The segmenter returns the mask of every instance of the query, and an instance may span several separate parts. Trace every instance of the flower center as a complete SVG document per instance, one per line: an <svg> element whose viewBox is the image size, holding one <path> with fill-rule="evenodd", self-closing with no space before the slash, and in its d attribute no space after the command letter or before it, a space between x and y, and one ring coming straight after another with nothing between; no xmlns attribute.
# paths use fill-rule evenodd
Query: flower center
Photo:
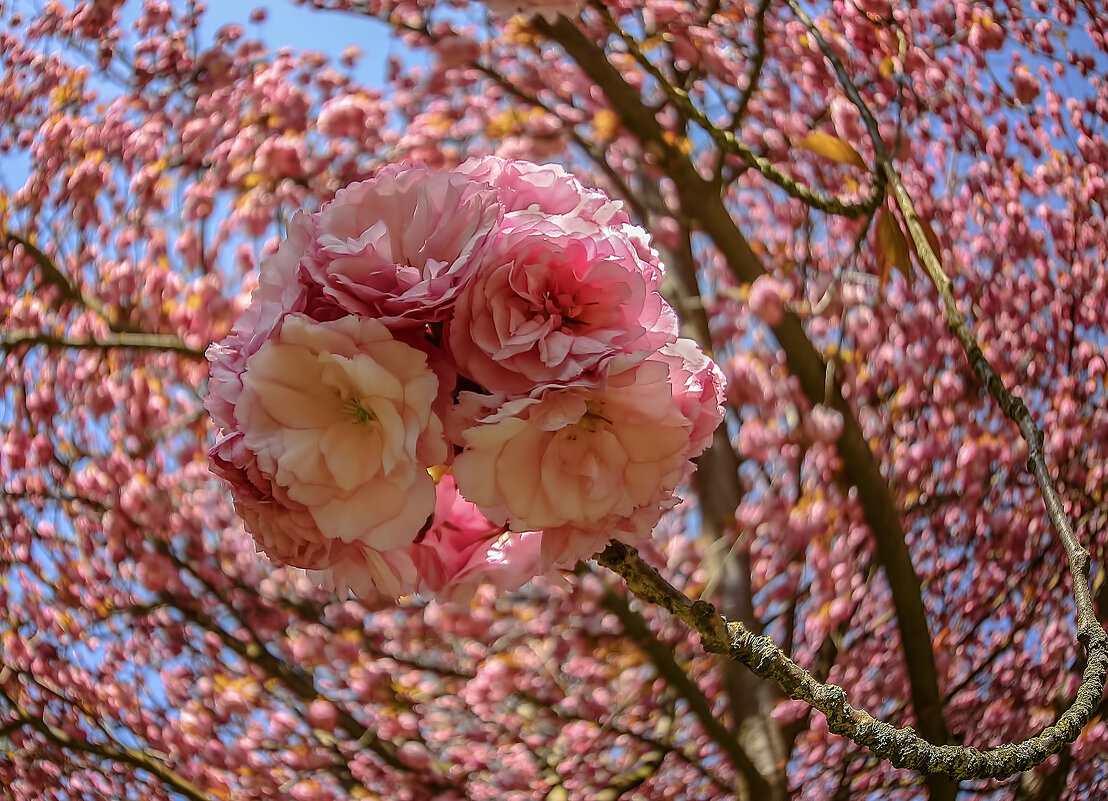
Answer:
<svg viewBox="0 0 1108 801"><path fill-rule="evenodd" d="M583 317L586 311L585 307L592 304L582 303L578 291L571 294L548 290L540 298L540 302L535 309L536 313L554 320L557 326L561 328L569 325L580 326L587 324Z"/></svg>
<svg viewBox="0 0 1108 801"><path fill-rule="evenodd" d="M344 413L352 417L351 421L355 424L366 424L377 420L375 415L369 410L364 407L359 399L355 398L349 398L342 401L341 407Z"/></svg>
<svg viewBox="0 0 1108 801"><path fill-rule="evenodd" d="M597 431L613 424L612 420L604 415L604 409L602 403L595 401L589 401L586 406L586 412L582 417L578 423L581 428L591 433Z"/></svg>

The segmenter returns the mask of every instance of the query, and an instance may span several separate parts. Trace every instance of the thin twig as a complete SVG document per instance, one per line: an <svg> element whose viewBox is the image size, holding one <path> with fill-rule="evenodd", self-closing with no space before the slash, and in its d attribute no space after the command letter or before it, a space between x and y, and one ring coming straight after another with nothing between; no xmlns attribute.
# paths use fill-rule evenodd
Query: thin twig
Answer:
<svg viewBox="0 0 1108 801"><path fill-rule="evenodd" d="M732 117L731 130L736 131L744 118L749 103L756 91L759 81L766 54L766 40L765 20L770 0L761 0L755 12L754 35L754 56L748 61L746 76L747 80L746 85L743 89Z"/></svg>
<svg viewBox="0 0 1108 801"><path fill-rule="evenodd" d="M831 214L854 219L870 215L884 197L884 181L880 173L874 174L870 192L862 201L849 203L819 192L779 170L771 161L737 139L733 132L717 126L694 104L686 91L672 84L656 65L642 52L634 38L620 27L608 11L602 8L601 13L610 30L623 41L629 53L658 84L678 110L711 137L720 150L737 156L767 179L781 188L791 197L812 208Z"/></svg>

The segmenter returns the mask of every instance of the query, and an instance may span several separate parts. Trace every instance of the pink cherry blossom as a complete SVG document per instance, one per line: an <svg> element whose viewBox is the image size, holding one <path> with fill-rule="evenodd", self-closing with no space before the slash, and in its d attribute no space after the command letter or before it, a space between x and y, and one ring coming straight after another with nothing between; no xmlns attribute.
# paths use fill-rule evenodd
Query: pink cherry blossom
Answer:
<svg viewBox="0 0 1108 801"><path fill-rule="evenodd" d="M769 376L764 366L748 353L740 352L727 364L727 390L729 402L737 408L747 404L758 405L768 404L772 400L773 390Z"/></svg>
<svg viewBox="0 0 1108 801"><path fill-rule="evenodd" d="M1019 65L1012 70L1011 77L1013 91L1016 97L1021 103L1026 104L1033 102L1041 92L1040 83L1027 66Z"/></svg>
<svg viewBox="0 0 1108 801"><path fill-rule="evenodd" d="M762 275L753 282L750 289L749 302L751 310L760 320L770 326L776 326L782 321L785 310L785 287L778 281L769 275Z"/></svg>
<svg viewBox="0 0 1108 801"><path fill-rule="evenodd" d="M305 173L305 146L301 137L293 134L285 134L267 140L259 147L255 160L255 170L259 173L277 178L291 178L301 176Z"/></svg>
<svg viewBox="0 0 1108 801"><path fill-rule="evenodd" d="M353 313L374 318L392 326L418 326L445 319L458 292L479 263L502 214L496 193L483 184L461 175L419 166L391 165L380 170L372 179L347 186L316 217L317 229L306 256L301 263L301 279L307 299L306 313L319 320Z"/></svg>
<svg viewBox="0 0 1108 801"><path fill-rule="evenodd" d="M434 51L440 65L447 69L460 67L479 58L481 51L481 43L468 36L462 35L448 35L438 40Z"/></svg>
<svg viewBox="0 0 1108 801"><path fill-rule="evenodd" d="M439 482L433 522L421 539L409 549L420 573L420 594L450 601L468 602L479 583L490 583L500 592L513 591L544 571L540 568L541 536L539 532L513 533L487 519L474 504L466 500L458 491L453 476L447 475Z"/></svg>
<svg viewBox="0 0 1108 801"><path fill-rule="evenodd" d="M342 95L325 101L321 109L317 123L319 131L327 136L357 138L366 135L367 126L377 113L374 103L365 95Z"/></svg>
<svg viewBox="0 0 1108 801"><path fill-rule="evenodd" d="M675 398L667 361L650 358L610 377L602 387L578 386L540 388L527 397L508 401L484 414L475 411L471 424L461 427L464 450L455 460L454 472L460 491L494 522L506 522L514 532L567 526L588 531L603 530L612 523L668 500L686 471L692 425Z"/></svg>
<svg viewBox="0 0 1108 801"><path fill-rule="evenodd" d="M620 201L614 201L600 190L587 187L558 164L536 164L530 161L505 159L493 156L471 158L454 170L475 180L485 182L499 190L500 201L506 213L525 211L536 212L551 216L566 216L584 219L599 225L620 226L631 222Z"/></svg>
<svg viewBox="0 0 1108 801"><path fill-rule="evenodd" d="M719 367L691 340L681 339L660 349L659 354L650 358L668 364L675 401L689 425L689 443L685 455L687 459L695 458L710 446L715 432L724 417L725 380ZM544 529L542 544L542 565L549 567L571 568L578 560L587 558L604 547L608 540L614 539L629 543L640 542L650 537L665 512L674 508L681 500L674 491L675 487L658 492L652 503L638 507L629 514L614 514L607 516L602 525L583 526L571 523ZM687 462L681 480L686 480L694 466Z"/></svg>
<svg viewBox="0 0 1108 801"><path fill-rule="evenodd" d="M425 468L444 461L446 452L440 420L430 409L439 385L421 352L394 339L379 321L350 317L319 324L295 313L284 318L272 337L247 359L242 376L242 390L234 406L235 428L243 433L242 444L256 456L258 472L283 488L291 501L304 506L324 537L386 549L410 543L434 507L434 485Z"/></svg>
<svg viewBox="0 0 1108 801"><path fill-rule="evenodd" d="M811 409L804 422L804 428L813 441L832 444L837 441L843 432L844 420L840 412L822 405L817 405Z"/></svg>
<svg viewBox="0 0 1108 801"><path fill-rule="evenodd" d="M530 213L514 218L512 226L486 255L480 269L458 299L453 318L447 324L446 340L461 372L492 392L524 393L537 385L571 381L615 356L638 360L677 338L677 315L655 290L652 268L642 262L634 245L617 230L570 218L554 219Z"/></svg>

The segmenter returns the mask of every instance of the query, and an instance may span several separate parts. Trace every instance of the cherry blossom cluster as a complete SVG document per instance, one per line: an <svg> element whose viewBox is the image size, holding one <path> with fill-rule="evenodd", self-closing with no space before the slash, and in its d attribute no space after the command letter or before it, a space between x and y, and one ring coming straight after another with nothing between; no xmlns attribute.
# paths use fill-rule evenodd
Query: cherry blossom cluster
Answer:
<svg viewBox="0 0 1108 801"><path fill-rule="evenodd" d="M224 341L210 347L210 390L206 405L222 432L210 455L214 471L231 483L235 505L260 550L275 560L317 573L319 580L361 596L418 594L465 599L482 580L508 591L534 577L589 557L611 539L640 542L679 499L675 492L722 419L723 379L720 370L693 342L678 338L676 314L658 292L664 270L646 235L605 193L585 187L562 168L486 157L449 170L398 164L382 168L372 179L347 186L318 213L297 212L278 251L264 262L250 305Z"/></svg>

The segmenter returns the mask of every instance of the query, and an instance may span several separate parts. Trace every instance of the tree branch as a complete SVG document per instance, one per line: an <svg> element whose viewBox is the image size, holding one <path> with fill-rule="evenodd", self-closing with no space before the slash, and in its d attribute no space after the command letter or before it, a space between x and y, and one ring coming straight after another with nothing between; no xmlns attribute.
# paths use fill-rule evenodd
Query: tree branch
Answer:
<svg viewBox="0 0 1108 801"><path fill-rule="evenodd" d="M919 261L938 291L948 329L958 340L973 371L1010 421L1016 424L1022 438L1028 446L1028 467L1034 476L1053 527L1065 549L1073 582L1073 593L1077 609L1078 640L1085 646L1088 661L1077 697L1092 690L1091 678L1099 677L1099 685L1095 690L1098 699L1102 695L1108 668L1108 635L1097 618L1089 584L1090 556L1078 540L1054 484L1044 453L1044 436L1023 400L1006 388L1002 379L985 356L958 307L952 283L931 243L914 203L886 150L875 118L861 97L845 67L813 22L799 6L797 0L788 0L790 7L813 36L853 104L858 108L871 139L893 198L906 224L911 241Z"/></svg>
<svg viewBox="0 0 1108 801"><path fill-rule="evenodd" d="M670 647L660 641L650 629L645 620L630 607L625 597L608 589L602 597L601 603L618 617L625 632L652 661L659 674L688 705L690 710L711 738L724 750L746 782L749 797L756 799L769 798L770 786L741 746L737 738L714 714L710 702L696 683L677 661Z"/></svg>
<svg viewBox="0 0 1108 801"><path fill-rule="evenodd" d="M181 338L167 334L121 332L107 337L83 339L78 340L44 333L18 332L0 339L0 352L7 353L22 347L42 346L52 349L100 350L124 349L173 352L194 360L204 360L204 350L187 345Z"/></svg>
<svg viewBox="0 0 1108 801"><path fill-rule="evenodd" d="M1078 635L1087 652L1088 662L1073 704L1040 733L1015 744L1005 744L983 751L970 747L930 744L910 728L897 729L848 704L845 691L836 685L820 683L788 657L769 638L756 636L738 622L724 620L707 601L693 601L671 585L631 547L614 541L594 557L602 565L623 576L632 592L643 600L664 607L698 632L707 651L723 654L748 666L754 673L778 683L789 697L808 703L827 717L829 730L867 748L895 766L929 774L942 774L955 779L1006 778L1034 767L1076 739L1099 704L1108 672L1108 636L1098 624L1084 629ZM1075 583L1088 580L1087 572L1073 576Z"/></svg>
<svg viewBox="0 0 1108 801"><path fill-rule="evenodd" d="M94 743L74 737L66 732L45 722L14 702L7 692L0 690L0 694L12 707L22 724L34 729L61 748L79 751L145 771L176 791L192 801L213 801L204 791L163 764L138 750L126 747Z"/></svg>
<svg viewBox="0 0 1108 801"><path fill-rule="evenodd" d="M710 136L721 152L733 154L792 197L808 206L830 214L856 219L871 215L884 197L884 185L880 173L875 174L869 195L863 201L849 203L819 192L781 171L768 159L759 155L751 148L740 141L733 132L716 126L707 115L694 104L686 91L672 84L655 64L642 52L634 38L620 27L607 10L601 7L600 12L611 31L622 40L629 53L657 83L677 109Z"/></svg>
<svg viewBox="0 0 1108 801"><path fill-rule="evenodd" d="M78 286L61 271L49 256L25 237L7 230L0 230L0 243L5 247L13 250L17 246L22 247L35 262L43 274L44 280L60 290L64 299L73 301L99 313L103 310L94 302L83 294Z"/></svg>
<svg viewBox="0 0 1108 801"><path fill-rule="evenodd" d="M931 638L921 594L921 583L913 565L899 511L877 462L848 402L835 381L828 388L826 364L814 347L796 315L788 312L772 332L786 354L786 363L811 404L826 403L843 415L844 428L837 445L846 478L858 491L858 502L875 540L877 561L885 571L892 596L910 684L912 703L922 735L933 742L947 742ZM738 280L748 284L767 272L736 225L722 197L697 171L685 156L667 144L654 114L643 106L638 91L626 83L608 59L573 24L563 20L554 25L537 22L543 32L560 43L604 93L631 130L635 131L649 150L658 154L679 191L682 212L712 239Z"/></svg>

